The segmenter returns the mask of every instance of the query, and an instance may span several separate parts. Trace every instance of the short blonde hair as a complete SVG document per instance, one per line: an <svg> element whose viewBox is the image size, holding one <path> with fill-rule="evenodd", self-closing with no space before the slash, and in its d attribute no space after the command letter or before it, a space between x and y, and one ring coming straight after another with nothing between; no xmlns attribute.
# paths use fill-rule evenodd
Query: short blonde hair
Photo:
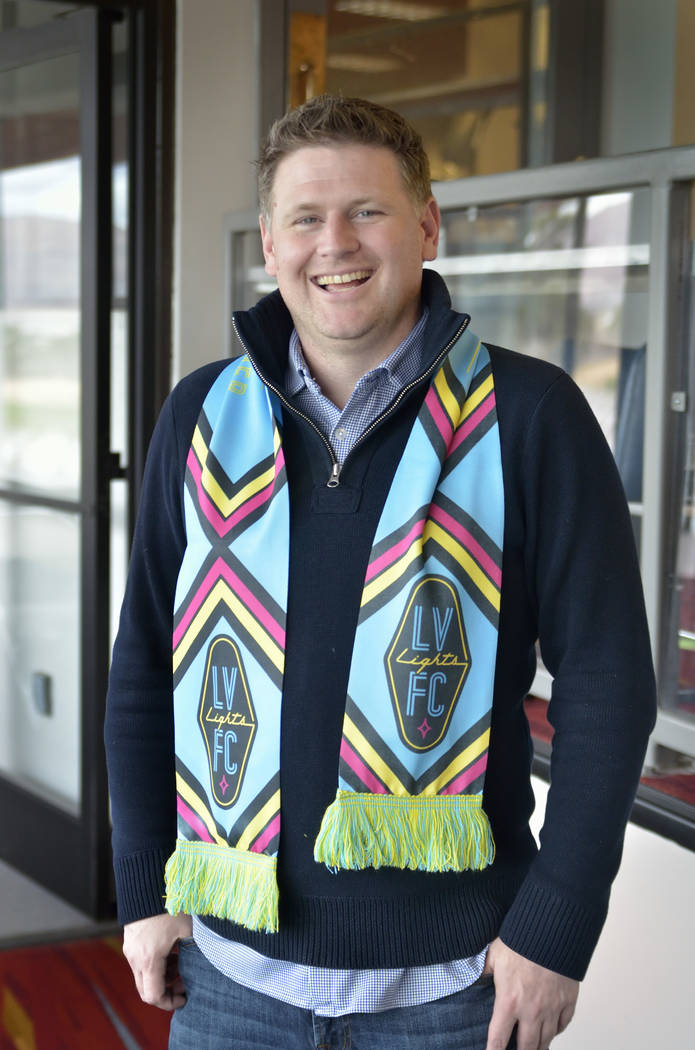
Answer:
<svg viewBox="0 0 695 1050"><path fill-rule="evenodd" d="M401 115L390 109L365 99L323 94L290 111L272 125L263 146L257 163L259 201L262 214L269 220L273 184L278 165L286 155L303 147L336 143L380 146L391 150L397 159L405 187L417 206L425 205L431 195L431 186L429 161L419 134Z"/></svg>

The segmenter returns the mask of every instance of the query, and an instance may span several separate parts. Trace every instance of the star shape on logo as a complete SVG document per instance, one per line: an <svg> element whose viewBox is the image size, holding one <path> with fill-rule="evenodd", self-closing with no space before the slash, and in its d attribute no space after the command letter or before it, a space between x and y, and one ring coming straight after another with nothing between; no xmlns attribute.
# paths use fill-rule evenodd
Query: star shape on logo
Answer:
<svg viewBox="0 0 695 1050"><path fill-rule="evenodd" d="M220 780L219 785L221 789L223 795L226 794L227 789L229 786L226 776L223 775L222 779Z"/></svg>
<svg viewBox="0 0 695 1050"><path fill-rule="evenodd" d="M417 727L422 736L423 741L432 728L427 721L426 717L421 724Z"/></svg>

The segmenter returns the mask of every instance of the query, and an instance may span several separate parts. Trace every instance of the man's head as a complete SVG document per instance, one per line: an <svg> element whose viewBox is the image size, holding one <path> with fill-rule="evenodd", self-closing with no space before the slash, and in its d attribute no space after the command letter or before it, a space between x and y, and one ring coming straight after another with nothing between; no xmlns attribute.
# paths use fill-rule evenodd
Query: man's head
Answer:
<svg viewBox="0 0 695 1050"><path fill-rule="evenodd" d="M286 156L296 150L309 146L339 144L378 146L390 150L396 158L405 188L417 207L423 207L431 196L429 161L420 136L398 113L368 100L324 94L313 99L286 114L272 125L262 149L258 165L258 186L260 209L266 221L270 218L272 192L277 167Z"/></svg>
<svg viewBox="0 0 695 1050"><path fill-rule="evenodd" d="M398 115L363 100L322 98L306 104L274 126L260 164L263 206L260 225L266 272L277 279L279 290L291 315L312 371L324 389L342 366L355 380L385 359L407 335L421 314L422 262L435 259L441 216L430 192L426 158L419 138ZM342 394L334 389L333 400Z"/></svg>

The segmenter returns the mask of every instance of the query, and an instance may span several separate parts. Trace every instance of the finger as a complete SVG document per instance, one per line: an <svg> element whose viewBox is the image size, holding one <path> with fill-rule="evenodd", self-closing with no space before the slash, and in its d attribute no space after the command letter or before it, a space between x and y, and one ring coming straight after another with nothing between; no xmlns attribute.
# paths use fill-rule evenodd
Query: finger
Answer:
<svg viewBox="0 0 695 1050"><path fill-rule="evenodd" d="M515 1022L514 1018L506 1017L494 1007L488 1031L486 1050L506 1050L513 1031Z"/></svg>
<svg viewBox="0 0 695 1050"><path fill-rule="evenodd" d="M531 1022L520 1019L517 1026L516 1042L517 1050L546 1050L546 1044L541 1043L541 1026L537 1021Z"/></svg>
<svg viewBox="0 0 695 1050"><path fill-rule="evenodd" d="M165 980L166 960L162 958L154 958L143 969L141 973L142 985L141 998L147 1003L154 1005L159 1005L166 995L166 984Z"/></svg>

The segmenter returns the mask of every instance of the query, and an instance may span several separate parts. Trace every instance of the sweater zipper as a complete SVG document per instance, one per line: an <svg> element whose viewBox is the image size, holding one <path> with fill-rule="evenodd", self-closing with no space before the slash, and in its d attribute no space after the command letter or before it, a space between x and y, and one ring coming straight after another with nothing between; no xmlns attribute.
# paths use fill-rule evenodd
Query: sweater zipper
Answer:
<svg viewBox="0 0 695 1050"><path fill-rule="evenodd" d="M313 420L289 401L281 389L271 382L262 372L239 332L236 321L232 319L234 331L260 380L270 389L289 410L307 422L317 434L328 451L332 463L330 475L327 482L327 487L334 488L339 486L342 469L359 444L393 412L406 394L430 375L435 370L454 344L461 336L468 326L470 318L466 317L455 334L425 371L405 386L390 405L364 430L351 449L341 466L332 446L323 433Z"/></svg>

